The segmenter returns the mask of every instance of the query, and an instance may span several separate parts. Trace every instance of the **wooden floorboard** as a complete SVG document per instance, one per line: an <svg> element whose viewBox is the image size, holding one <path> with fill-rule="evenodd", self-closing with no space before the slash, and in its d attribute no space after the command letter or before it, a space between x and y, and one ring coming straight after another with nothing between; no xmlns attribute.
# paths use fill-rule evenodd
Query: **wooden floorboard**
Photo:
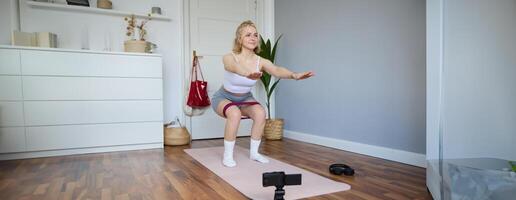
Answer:
<svg viewBox="0 0 516 200"><path fill-rule="evenodd" d="M18 160L0 161L0 199L116 199L247 199L246 197L184 152L184 148L197 148L217 146L223 146L223 140L195 140L191 145L185 146L167 147L160 149L77 155ZM409 199L432 199L426 188L425 169L372 157L287 139L279 141L263 141L260 151L270 157L310 171L333 180L350 184L352 189L347 191L313 197L308 199L388 199L396 200ZM345 163L355 168L356 174L352 177L332 175L328 171L328 166L333 163ZM237 145L245 148L249 148L249 137L244 137L237 140Z"/></svg>

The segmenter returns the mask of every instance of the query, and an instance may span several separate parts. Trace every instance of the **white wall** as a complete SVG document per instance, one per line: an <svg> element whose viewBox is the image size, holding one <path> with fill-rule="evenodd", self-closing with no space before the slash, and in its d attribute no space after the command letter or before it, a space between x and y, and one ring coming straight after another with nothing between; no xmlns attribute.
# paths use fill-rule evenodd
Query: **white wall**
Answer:
<svg viewBox="0 0 516 200"><path fill-rule="evenodd" d="M476 0L446 0L444 4L444 57L443 88L444 120L443 155L446 159L453 158L488 157L512 160L516 160L515 146L516 138L516 69L516 20L516 0L496 0L492 1Z"/></svg>
<svg viewBox="0 0 516 200"><path fill-rule="evenodd" d="M426 58L427 66L427 86L426 90L427 94L427 103L426 107L427 111L426 125L426 151L427 159L439 159L439 130L441 87L441 82L440 82L442 66L442 0L436 0L434 1L427 1L427 17L426 21L427 25L427 54Z"/></svg>
<svg viewBox="0 0 516 200"><path fill-rule="evenodd" d="M438 169L439 149L439 126L441 114L440 105L441 107L441 77L443 53L442 40L443 27L442 20L443 15L442 12L443 0L428 0L426 3L426 29L427 33L426 36L427 44L426 59L427 69L426 67L427 81L426 92L427 96L426 113L426 157L428 161L426 170L427 178L426 183L429 190L435 199L440 199L440 178Z"/></svg>
<svg viewBox="0 0 516 200"><path fill-rule="evenodd" d="M28 32L41 32L48 31L58 34L59 48L81 49L85 31L89 42L89 48L92 50L103 50L106 46L106 39L110 38L112 51L123 51L123 41L126 39L125 32L126 23L122 16L112 16L106 15L37 9L29 8L24 3L19 6L26 6L21 10L27 10L20 15L21 23L21 30ZM112 0L114 9L142 13L149 13L152 6L158 6L162 8L162 13L168 17L172 18L172 21L163 21L153 20L148 23L148 40L158 45L158 53L163 55L164 93L164 120L168 121L182 115L181 104L181 92L182 38L182 0L150 0L146 1L136 0ZM14 7L16 0L0 1L0 2L0 27L11 27L0 29L0 44L10 44L10 38L11 30L17 27L16 17L19 11ZM95 6L97 0L90 0L90 5ZM56 0L60 3L64 3L66 0Z"/></svg>
<svg viewBox="0 0 516 200"><path fill-rule="evenodd" d="M512 160L516 160L515 148L514 143L516 139L516 91L514 87L516 83L516 26L514 22L516 15L516 0L497 0L493 1L473 0L427 0L427 158L430 162L427 168L427 185L435 199L440 199L439 186L440 178L437 164L440 156L445 159L486 157ZM442 134L442 146L440 146L440 130Z"/></svg>
<svg viewBox="0 0 516 200"><path fill-rule="evenodd" d="M11 30L16 29L18 29L17 24L18 26L17 17L17 13L12 11L17 9L17 0L2 0L0 3L0 44L10 44L11 32Z"/></svg>

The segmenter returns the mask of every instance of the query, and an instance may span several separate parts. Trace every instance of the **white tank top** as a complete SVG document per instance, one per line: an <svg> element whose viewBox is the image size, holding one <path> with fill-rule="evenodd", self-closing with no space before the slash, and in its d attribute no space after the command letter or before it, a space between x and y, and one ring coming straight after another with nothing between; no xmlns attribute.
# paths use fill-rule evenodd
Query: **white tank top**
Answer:
<svg viewBox="0 0 516 200"><path fill-rule="evenodd" d="M253 80L248 78L226 70L224 76L224 80L223 87L228 91L234 93L246 93L250 92L252 88L255 84L257 80ZM257 64L256 67L257 71L259 71L259 67L260 57L258 56ZM233 57L238 64L239 62L236 56L232 53Z"/></svg>

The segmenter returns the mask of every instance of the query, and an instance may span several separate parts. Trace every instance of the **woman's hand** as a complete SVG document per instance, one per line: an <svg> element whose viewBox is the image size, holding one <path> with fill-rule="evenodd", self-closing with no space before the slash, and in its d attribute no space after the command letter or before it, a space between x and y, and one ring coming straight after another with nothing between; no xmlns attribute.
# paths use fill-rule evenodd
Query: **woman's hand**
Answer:
<svg viewBox="0 0 516 200"><path fill-rule="evenodd" d="M252 72L248 75L246 77L253 80L256 80L262 76L262 72L256 71L258 72Z"/></svg>
<svg viewBox="0 0 516 200"><path fill-rule="evenodd" d="M315 75L312 71L307 71L309 72L294 73L291 75L292 79L296 80L300 80L309 78Z"/></svg>

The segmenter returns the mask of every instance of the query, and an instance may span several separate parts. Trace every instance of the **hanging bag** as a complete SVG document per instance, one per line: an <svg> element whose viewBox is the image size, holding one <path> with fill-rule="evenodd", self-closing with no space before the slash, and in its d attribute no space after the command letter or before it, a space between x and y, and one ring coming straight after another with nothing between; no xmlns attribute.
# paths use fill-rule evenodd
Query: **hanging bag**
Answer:
<svg viewBox="0 0 516 200"><path fill-rule="evenodd" d="M210 106L210 100L208 96L208 83L204 79L197 56L194 56L194 60L193 61L190 86L188 96L187 105L193 108L199 109L200 108L204 108ZM198 73L200 73L202 79L198 79Z"/></svg>

